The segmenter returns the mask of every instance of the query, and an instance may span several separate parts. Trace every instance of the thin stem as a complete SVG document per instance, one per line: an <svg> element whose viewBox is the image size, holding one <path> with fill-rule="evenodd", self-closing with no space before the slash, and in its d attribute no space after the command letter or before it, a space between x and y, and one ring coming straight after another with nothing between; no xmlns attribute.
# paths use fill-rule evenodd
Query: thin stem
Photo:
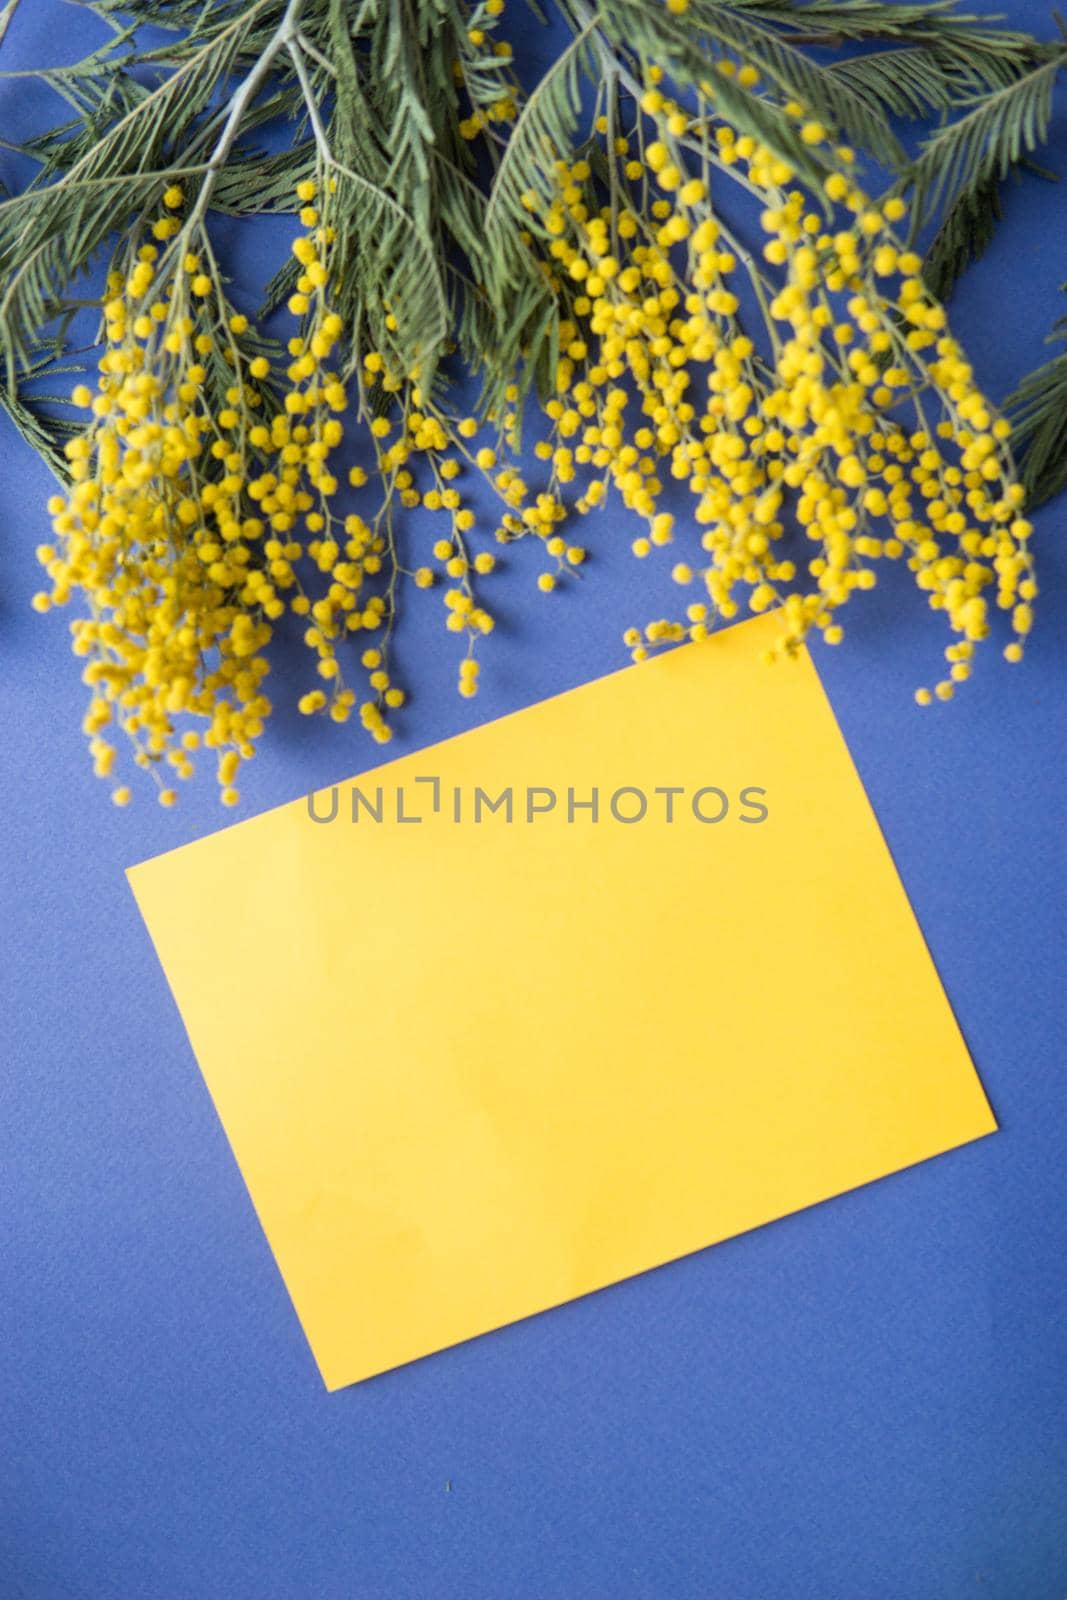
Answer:
<svg viewBox="0 0 1067 1600"><path fill-rule="evenodd" d="M302 51L331 76L336 78L337 74L336 69L328 57L323 54L301 30L296 32L296 42Z"/></svg>
<svg viewBox="0 0 1067 1600"><path fill-rule="evenodd" d="M0 14L0 43L1 45L21 0L8 0L3 10Z"/></svg>
<svg viewBox="0 0 1067 1600"><path fill-rule="evenodd" d="M277 28L254 66L232 97L226 119L214 149L206 165L206 176L184 226L183 233L191 233L203 221L221 170L237 139L242 121L251 103L269 75L275 59L296 37L298 21L307 0L290 0Z"/></svg>
<svg viewBox="0 0 1067 1600"><path fill-rule="evenodd" d="M313 87L307 70L299 35L294 32L284 41L293 64L304 99L309 120L316 144L325 163L343 170L333 157L318 107Z"/></svg>

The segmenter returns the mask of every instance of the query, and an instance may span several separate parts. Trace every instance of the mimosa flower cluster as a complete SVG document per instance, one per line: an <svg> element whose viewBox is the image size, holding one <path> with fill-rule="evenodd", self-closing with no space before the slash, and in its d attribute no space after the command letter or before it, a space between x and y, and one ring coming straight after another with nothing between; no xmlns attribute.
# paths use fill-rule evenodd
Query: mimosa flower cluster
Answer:
<svg viewBox="0 0 1067 1600"><path fill-rule="evenodd" d="M335 467L349 394L332 362L343 325L330 306L327 262L334 233L314 203L321 184L309 179L300 185L302 233L292 247L300 269L287 311L301 322L280 373L262 353L245 316L228 310L222 287L196 252L185 253L164 290L158 290L161 246L176 231L174 216L161 218L127 274L112 274L104 307L106 344L95 394L82 384L71 398L92 420L67 447L73 489L48 503L57 542L38 549L52 587L34 597L38 611L64 605L80 590L91 614L71 623L74 654L88 659L82 675L92 694L84 725L98 776L114 777L118 731L131 741L136 765L152 773L165 807L178 798L172 780L192 777L199 752L212 751L223 804L239 802L238 767L253 756L272 704L265 691L273 626L287 611L302 620L315 676L298 700L300 711L347 722L354 711L378 743L392 738L387 714L403 705L406 693L391 681L386 658L401 577L424 589L444 579L445 626L468 641L459 669L459 691L471 697L478 686L474 642L493 629L493 617L474 599L473 580L494 571L496 555L467 545L475 519L455 484L466 461L485 472L497 462L494 449L467 447L479 426L473 418L446 427L439 416L421 410L418 384L393 379L376 351L363 356L363 382L398 400L399 417L377 416L369 424L378 501L371 515L337 509L346 487L357 492L373 481L365 466ZM442 514L445 526L418 568L401 569L395 541L395 511L420 505ZM502 469L493 484L505 507L523 507L526 488L515 469ZM208 362L227 367L226 406L213 411L207 401ZM366 690L361 703L345 678L346 656L361 668ZM528 525L507 509L497 537L517 535ZM116 805L129 803L131 786L121 781L111 791ZM176 186L165 197L177 209L184 198ZM573 566L585 556L573 546L565 553ZM431 486L415 489L414 466ZM532 520L539 527L548 514L542 505Z"/></svg>
<svg viewBox="0 0 1067 1600"><path fill-rule="evenodd" d="M1007 424L995 414L896 230L906 211L899 198L873 203L851 175L853 156L796 105L786 107L805 145L833 153L824 194L806 194L785 162L718 116L711 82L686 107L668 98L651 68L629 136L599 123L602 162L556 160L544 193L529 192L527 248L560 304L559 354L534 453L544 477L531 483L518 462L519 388L489 417L451 415L415 371L393 371L386 351L353 347L331 293L336 271L335 181L326 163L298 188L300 232L288 312L296 327L280 356L229 303L203 228L183 225L181 186L169 187L151 235L107 282L104 350L95 387L73 393L90 420L67 447L72 488L49 504L56 539L38 552L51 584L34 602L43 611L81 596L89 612L70 626L91 698L84 723L95 768L121 806L132 792L118 770L120 734L169 806L206 752L228 806L270 714L268 646L282 616L296 616L310 655L309 680L292 693L303 713L359 723L385 743L406 691L392 680L389 653L403 584L441 591L443 625L457 636L459 693L477 692L480 644L495 623L482 591L504 544L532 535L548 556L536 582L545 593L582 566L586 548L566 528L618 495L637 559L666 552L686 600L678 616L647 620L624 635L636 661L665 643L703 639L718 620L780 607L786 654L812 633L838 644L846 602L875 585L880 561L903 561L950 631L944 672L917 700L950 699L1000 610L1011 622L1004 656L1020 660L1036 593L1023 495L1013 475ZM763 243L747 251L713 206L713 186L725 175L751 195ZM398 538L404 512L433 512L437 535ZM752 88L752 70L721 64Z"/></svg>
<svg viewBox="0 0 1067 1600"><path fill-rule="evenodd" d="M947 699L969 675L974 648L990 631L991 602L1011 617L1007 660L1021 660L1036 591L1022 491L1013 477L1008 425L978 390L971 367L921 280L921 260L893 234L906 209L898 197L876 206L841 169L828 176L821 205L794 186L788 165L713 116L714 88L707 84L695 112L682 109L652 85L640 101L655 137L619 138L607 154L627 203L589 207L589 163L558 164L558 194L546 209L532 193L528 200L552 268L578 286L549 411L554 439L540 448L565 480L581 467L594 469L578 509L601 503L610 485L646 525L632 543L639 559L671 546L677 583L700 591L682 619L658 619L626 635L636 660L660 643L704 638L714 619L781 606L784 650L793 651L813 628L831 645L845 635L838 615L854 592L874 587L878 560L905 560L930 607L945 614L951 633L945 675L916 700ZM759 221L767 240L758 259L740 245L710 205L710 173L726 168L762 203ZM738 319L745 287L766 313L770 348L761 351ZM667 479L686 485L693 497L692 528L660 505ZM790 104L805 145L826 145L828 132ZM793 542L783 543L797 523L811 548L803 587ZM685 150L699 149L699 174L687 170ZM834 160L848 171L854 153L837 146Z"/></svg>

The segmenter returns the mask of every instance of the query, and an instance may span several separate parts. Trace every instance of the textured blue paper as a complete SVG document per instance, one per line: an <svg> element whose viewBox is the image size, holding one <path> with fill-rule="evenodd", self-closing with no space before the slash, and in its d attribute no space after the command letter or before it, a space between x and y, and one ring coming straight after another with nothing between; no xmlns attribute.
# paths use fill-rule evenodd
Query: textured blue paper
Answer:
<svg viewBox="0 0 1067 1600"><path fill-rule="evenodd" d="M1041 620L1024 668L1010 671L990 655L953 706L918 712L910 690L933 675L943 638L901 581L850 607L848 647L815 656L999 1118L1001 1134L743 1238L334 1396L324 1393L123 878L124 866L219 824L209 783L167 815L144 794L129 814L116 813L82 757L80 686L61 617L41 620L28 610L50 479L4 425L0 505L0 720L4 756L0 989L0 1595L5 1600L830 1600L1060 1600L1067 1591L1067 1062L1064 1058L1064 752L1067 748L1067 500L1040 515ZM619 514L590 525L588 581L550 598L533 588L536 554L518 552L475 703L454 696L455 641L440 628L440 596L419 596L401 633L398 665L418 688L394 751L417 746L620 665L619 627L658 612ZM1067 268L1067 190L1028 179L1007 197L1010 231L961 290L953 317L994 395L1038 358ZM282 715L242 785L250 811L369 766L378 754L355 733ZM89 18L59 0L25 0L0 55L6 67L72 58L94 35ZM51 110L34 88L0 84L5 138L17 139ZM261 275L277 242L242 243L246 270ZM1043 5L1015 4L1016 21L1051 33ZM1060 112L1059 164L1067 169L1067 120Z"/></svg>

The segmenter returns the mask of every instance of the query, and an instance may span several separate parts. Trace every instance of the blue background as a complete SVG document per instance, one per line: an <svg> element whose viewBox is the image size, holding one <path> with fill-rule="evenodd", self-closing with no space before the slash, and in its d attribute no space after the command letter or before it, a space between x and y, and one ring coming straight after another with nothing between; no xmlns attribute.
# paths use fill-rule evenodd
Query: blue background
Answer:
<svg viewBox="0 0 1067 1600"><path fill-rule="evenodd" d="M62 618L40 619L29 610L51 479L5 425L0 483L0 684L3 904L0 913L0 1274L0 1594L7 1600L550 1600L710 1597L727 1600L1061 1600L1067 1592L1067 1168L1063 907L1067 507L1056 503L1039 514L1040 620L1024 666L1008 669L993 648L953 705L919 713L911 689L935 676L943 637L903 581L854 602L846 646L816 659L1003 1128L1000 1135L602 1293L332 1396L323 1390L122 875L126 865L219 825L209 780L167 814L143 791L124 815L90 775L79 730L83 696ZM619 666L621 626L657 613L671 586L629 557L626 521L611 510L585 530L593 551L586 581L549 598L535 591L536 552L520 551L496 590L502 624L483 656L483 693L471 705L455 697L455 642L441 627L439 595L418 596L399 636L402 674L417 690L394 750L415 747ZM1067 268L1067 190L1030 178L1007 194L1008 228L959 292L953 318L994 396L1039 358ZM378 752L359 734L281 713L242 787L249 812L373 765ZM7 68L72 58L99 36L90 18L57 0L24 3L3 51ZM32 84L0 84L5 137L17 138L55 113ZM278 251L277 237L247 228L235 244L238 277L262 277ZM1051 34L1043 6L1015 4L1014 21ZM1067 169L1067 120L1060 109L1055 158Z"/></svg>

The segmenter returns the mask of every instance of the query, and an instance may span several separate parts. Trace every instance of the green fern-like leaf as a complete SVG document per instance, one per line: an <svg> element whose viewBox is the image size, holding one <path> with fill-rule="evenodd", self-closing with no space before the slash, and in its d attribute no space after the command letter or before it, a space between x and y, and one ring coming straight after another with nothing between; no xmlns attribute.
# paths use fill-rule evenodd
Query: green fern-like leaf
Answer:
<svg viewBox="0 0 1067 1600"><path fill-rule="evenodd" d="M1021 478L1027 490L1030 504L1035 507L1067 488L1067 350L1063 350L1025 376L1004 404L1004 409L1013 426L1013 445L1020 460ZM1067 320L1058 324L1050 338L1050 342L1067 342Z"/></svg>
<svg viewBox="0 0 1067 1600"><path fill-rule="evenodd" d="M1022 74L1035 61L1036 42L1030 35L1000 26L997 19L958 11L956 0L936 0L930 4L913 4L906 0L732 0L732 5L781 27L792 40L834 49L847 42L884 42L902 49L916 48L927 54L956 94L1000 87Z"/></svg>
<svg viewBox="0 0 1067 1600"><path fill-rule="evenodd" d="M703 37L664 8L645 6L638 0L601 0L596 14L607 39L625 62L643 59L659 61L679 83L690 86L712 81L717 108L741 133L753 136L789 164L800 179L819 193L828 169L812 148L801 141L796 128L776 100L739 86L734 79L714 73L715 61L720 52L711 37ZM588 18L588 7L577 0L567 0L568 9L580 23Z"/></svg>
<svg viewBox="0 0 1067 1600"><path fill-rule="evenodd" d="M38 455L60 484L66 487L70 481L70 469L63 447L67 440L80 431L80 424L72 418L41 408L48 405L69 407L69 399L34 392L39 380L79 374L85 369L80 363L61 360L58 345L62 341L34 350L19 376L19 385L14 390L0 384L0 408L24 440Z"/></svg>
<svg viewBox="0 0 1067 1600"><path fill-rule="evenodd" d="M691 9L695 20L716 43L742 60L758 64L762 74L771 79L783 96L800 101L809 115L822 120L853 143L878 152L882 160L894 168L903 164L904 153L881 108L872 97L857 93L847 79L814 62L791 43L786 35L747 16L742 9L718 4L713 0L697 0Z"/></svg>
<svg viewBox="0 0 1067 1600"><path fill-rule="evenodd" d="M925 256L923 267L923 278L931 293L941 301L947 300L961 275L988 247L994 237L1002 212L1000 178L994 173L963 189L946 213Z"/></svg>
<svg viewBox="0 0 1067 1600"><path fill-rule="evenodd" d="M535 194L547 205L555 193L554 164L571 156L581 105L580 75L590 48L589 40L596 24L588 21L530 93L514 126L490 188L484 218L487 247L486 260L491 272L496 268L497 282L513 280L524 271L525 261L517 230L530 226L530 216L523 203L526 194Z"/></svg>
<svg viewBox="0 0 1067 1600"><path fill-rule="evenodd" d="M259 6L214 35L181 66L123 115L56 182L32 188L0 206L0 339L11 383L20 365L24 365L38 333L54 313L58 288L86 266L119 226L151 205L170 178L169 152L177 140L192 135L197 119L210 112L214 94L230 78Z"/></svg>
<svg viewBox="0 0 1067 1600"><path fill-rule="evenodd" d="M953 85L938 54L925 48L918 46L886 49L833 62L828 70L852 89L853 93L889 114L900 117L919 118L950 107L954 99Z"/></svg>
<svg viewBox="0 0 1067 1600"><path fill-rule="evenodd" d="M911 172L917 218L929 216L940 207L951 207L968 191L976 191L993 179L1002 179L1015 164L1046 141L1052 110L1052 96L1057 74L1067 60L1067 46L1050 51L1047 59L1001 89L973 101L958 120L950 123L927 140Z"/></svg>

